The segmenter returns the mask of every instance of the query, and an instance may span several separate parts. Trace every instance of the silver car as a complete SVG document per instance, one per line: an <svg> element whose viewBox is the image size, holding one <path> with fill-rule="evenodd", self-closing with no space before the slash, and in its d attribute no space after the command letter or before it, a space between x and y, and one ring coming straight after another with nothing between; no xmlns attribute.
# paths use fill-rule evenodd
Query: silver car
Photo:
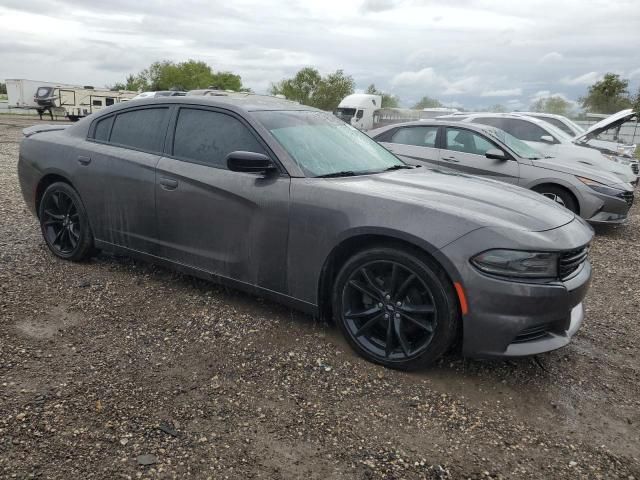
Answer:
<svg viewBox="0 0 640 480"><path fill-rule="evenodd" d="M509 134L497 128L484 125L435 120L397 124L370 131L370 135L394 153L411 163L441 167L458 172L481 176L518 185L543 194L594 224L607 223L624 223L634 198L633 186L620 180L614 174L574 162L560 162L547 158L541 153Z"/></svg>
<svg viewBox="0 0 640 480"><path fill-rule="evenodd" d="M525 142L530 146L548 156L552 162L576 162L613 173L619 177L621 181L634 184L638 184L638 177L628 162L621 163L615 158L607 157L597 150L584 146L576 145L569 136L549 123L540 119L518 114L490 113L474 113L468 114L439 117L440 120L451 120L489 125L500 129Z"/></svg>

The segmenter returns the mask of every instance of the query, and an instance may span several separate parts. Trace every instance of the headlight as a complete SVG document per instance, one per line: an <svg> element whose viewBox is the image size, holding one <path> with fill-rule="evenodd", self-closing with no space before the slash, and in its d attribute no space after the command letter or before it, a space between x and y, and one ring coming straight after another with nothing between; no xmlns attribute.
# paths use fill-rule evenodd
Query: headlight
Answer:
<svg viewBox="0 0 640 480"><path fill-rule="evenodd" d="M472 264L480 270L486 273L507 277L530 278L557 278L558 274L558 254L550 252L534 252L500 249L493 249L477 255L471 259Z"/></svg>
<svg viewBox="0 0 640 480"><path fill-rule="evenodd" d="M609 160L610 160L616 163L622 163L620 159L617 156L609 154L605 154L603 153L602 155Z"/></svg>
<svg viewBox="0 0 640 480"><path fill-rule="evenodd" d="M615 188L610 187L606 185L591 179L584 177L576 176L576 178L586 185L588 185L592 189L600 193L611 196L618 196L622 191L622 190Z"/></svg>

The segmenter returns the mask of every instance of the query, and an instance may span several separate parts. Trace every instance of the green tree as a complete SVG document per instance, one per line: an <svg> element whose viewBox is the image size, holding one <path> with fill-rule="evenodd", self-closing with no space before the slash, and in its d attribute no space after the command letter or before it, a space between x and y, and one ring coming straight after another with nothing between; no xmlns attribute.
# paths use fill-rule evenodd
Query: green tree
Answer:
<svg viewBox="0 0 640 480"><path fill-rule="evenodd" d="M7 91L6 84L0 82L0 94L7 94Z"/></svg>
<svg viewBox="0 0 640 480"><path fill-rule="evenodd" d="M553 114L566 116L571 109L571 103L558 96L552 96L539 99L530 106L531 110L535 112L549 113Z"/></svg>
<svg viewBox="0 0 640 480"><path fill-rule="evenodd" d="M115 84L111 89L142 90L152 91L173 89L182 90L204 89L212 87L217 89L238 91L247 90L242 86L241 77L231 72L214 72L211 67L202 61L190 60L178 63L166 60L152 63L149 67L135 75L131 74L127 76L125 83L120 82Z"/></svg>
<svg viewBox="0 0 640 480"><path fill-rule="evenodd" d="M638 90L638 91L633 101L631 108L633 108L634 112L635 112L640 115L640 86Z"/></svg>
<svg viewBox="0 0 640 480"><path fill-rule="evenodd" d="M370 84L366 89L365 93L375 95L379 95L382 97L381 106L383 108L397 108L399 105L399 98L391 94L385 93L377 89L374 84Z"/></svg>
<svg viewBox="0 0 640 480"><path fill-rule="evenodd" d="M588 92L586 96L581 98L580 101L584 109L594 113L610 114L626 108L630 108L632 102L629 96L628 87L629 81L626 79L621 79L619 74L607 73L602 80L595 83L588 88Z"/></svg>
<svg viewBox="0 0 640 480"><path fill-rule="evenodd" d="M282 80L276 84L271 84L270 93L274 95L282 95L291 100L307 105L329 111L334 110L343 98L353 93L355 87L355 83L352 77L339 70L324 77L321 76L317 69L310 67L305 67L296 73L294 77Z"/></svg>
<svg viewBox="0 0 640 480"><path fill-rule="evenodd" d="M425 108L437 108L442 107L442 105L440 101L427 96L423 96L421 100L416 103L412 108L414 109L421 110Z"/></svg>

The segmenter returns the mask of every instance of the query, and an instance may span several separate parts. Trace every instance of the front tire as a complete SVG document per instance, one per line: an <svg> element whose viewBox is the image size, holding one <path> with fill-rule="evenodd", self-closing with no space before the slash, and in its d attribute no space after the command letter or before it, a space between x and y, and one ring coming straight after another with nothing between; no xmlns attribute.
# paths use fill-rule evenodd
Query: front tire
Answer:
<svg viewBox="0 0 640 480"><path fill-rule="evenodd" d="M395 248L379 247L369 249L356 254L347 261L338 274L334 285L332 299L334 317L348 342L365 359L391 368L402 369L413 369L430 365L447 351L455 342L460 319L456 297L451 283L441 267L428 258Z"/></svg>
<svg viewBox="0 0 640 480"><path fill-rule="evenodd" d="M543 186L535 187L533 190L554 201L558 204L577 214L579 210L577 202L571 193L563 188L552 185L541 185Z"/></svg>
<svg viewBox="0 0 640 480"><path fill-rule="evenodd" d="M93 250L93 235L90 228L86 211L78 194L70 185L62 182L57 182L50 185L43 194L39 207L39 216L42 235L49 249L57 256L64 259L74 261L80 261L89 257Z"/></svg>

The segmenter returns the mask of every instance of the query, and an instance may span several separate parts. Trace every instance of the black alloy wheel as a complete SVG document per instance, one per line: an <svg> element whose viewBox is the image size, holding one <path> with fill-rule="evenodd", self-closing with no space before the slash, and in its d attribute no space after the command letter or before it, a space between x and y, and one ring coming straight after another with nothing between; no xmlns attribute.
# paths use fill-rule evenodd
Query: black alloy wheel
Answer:
<svg viewBox="0 0 640 480"><path fill-rule="evenodd" d="M562 187L557 187L553 185L543 185L539 187L534 187L534 190L544 196L550 199L574 213L578 213L579 209L576 201L572 195Z"/></svg>
<svg viewBox="0 0 640 480"><path fill-rule="evenodd" d="M334 298L334 316L338 318L341 329L351 344L367 359L395 368L410 368L430 363L444 353L453 342L458 321L457 304L450 283L440 268L433 263L404 252L392 249L376 249L359 254L348 262L338 276Z"/></svg>
<svg viewBox="0 0 640 480"><path fill-rule="evenodd" d="M76 261L86 258L91 252L93 244L93 237L88 223L87 216L79 196L72 187L65 183L54 183L45 190L39 206L39 215L42 233L45 241L50 250L58 257Z"/></svg>

